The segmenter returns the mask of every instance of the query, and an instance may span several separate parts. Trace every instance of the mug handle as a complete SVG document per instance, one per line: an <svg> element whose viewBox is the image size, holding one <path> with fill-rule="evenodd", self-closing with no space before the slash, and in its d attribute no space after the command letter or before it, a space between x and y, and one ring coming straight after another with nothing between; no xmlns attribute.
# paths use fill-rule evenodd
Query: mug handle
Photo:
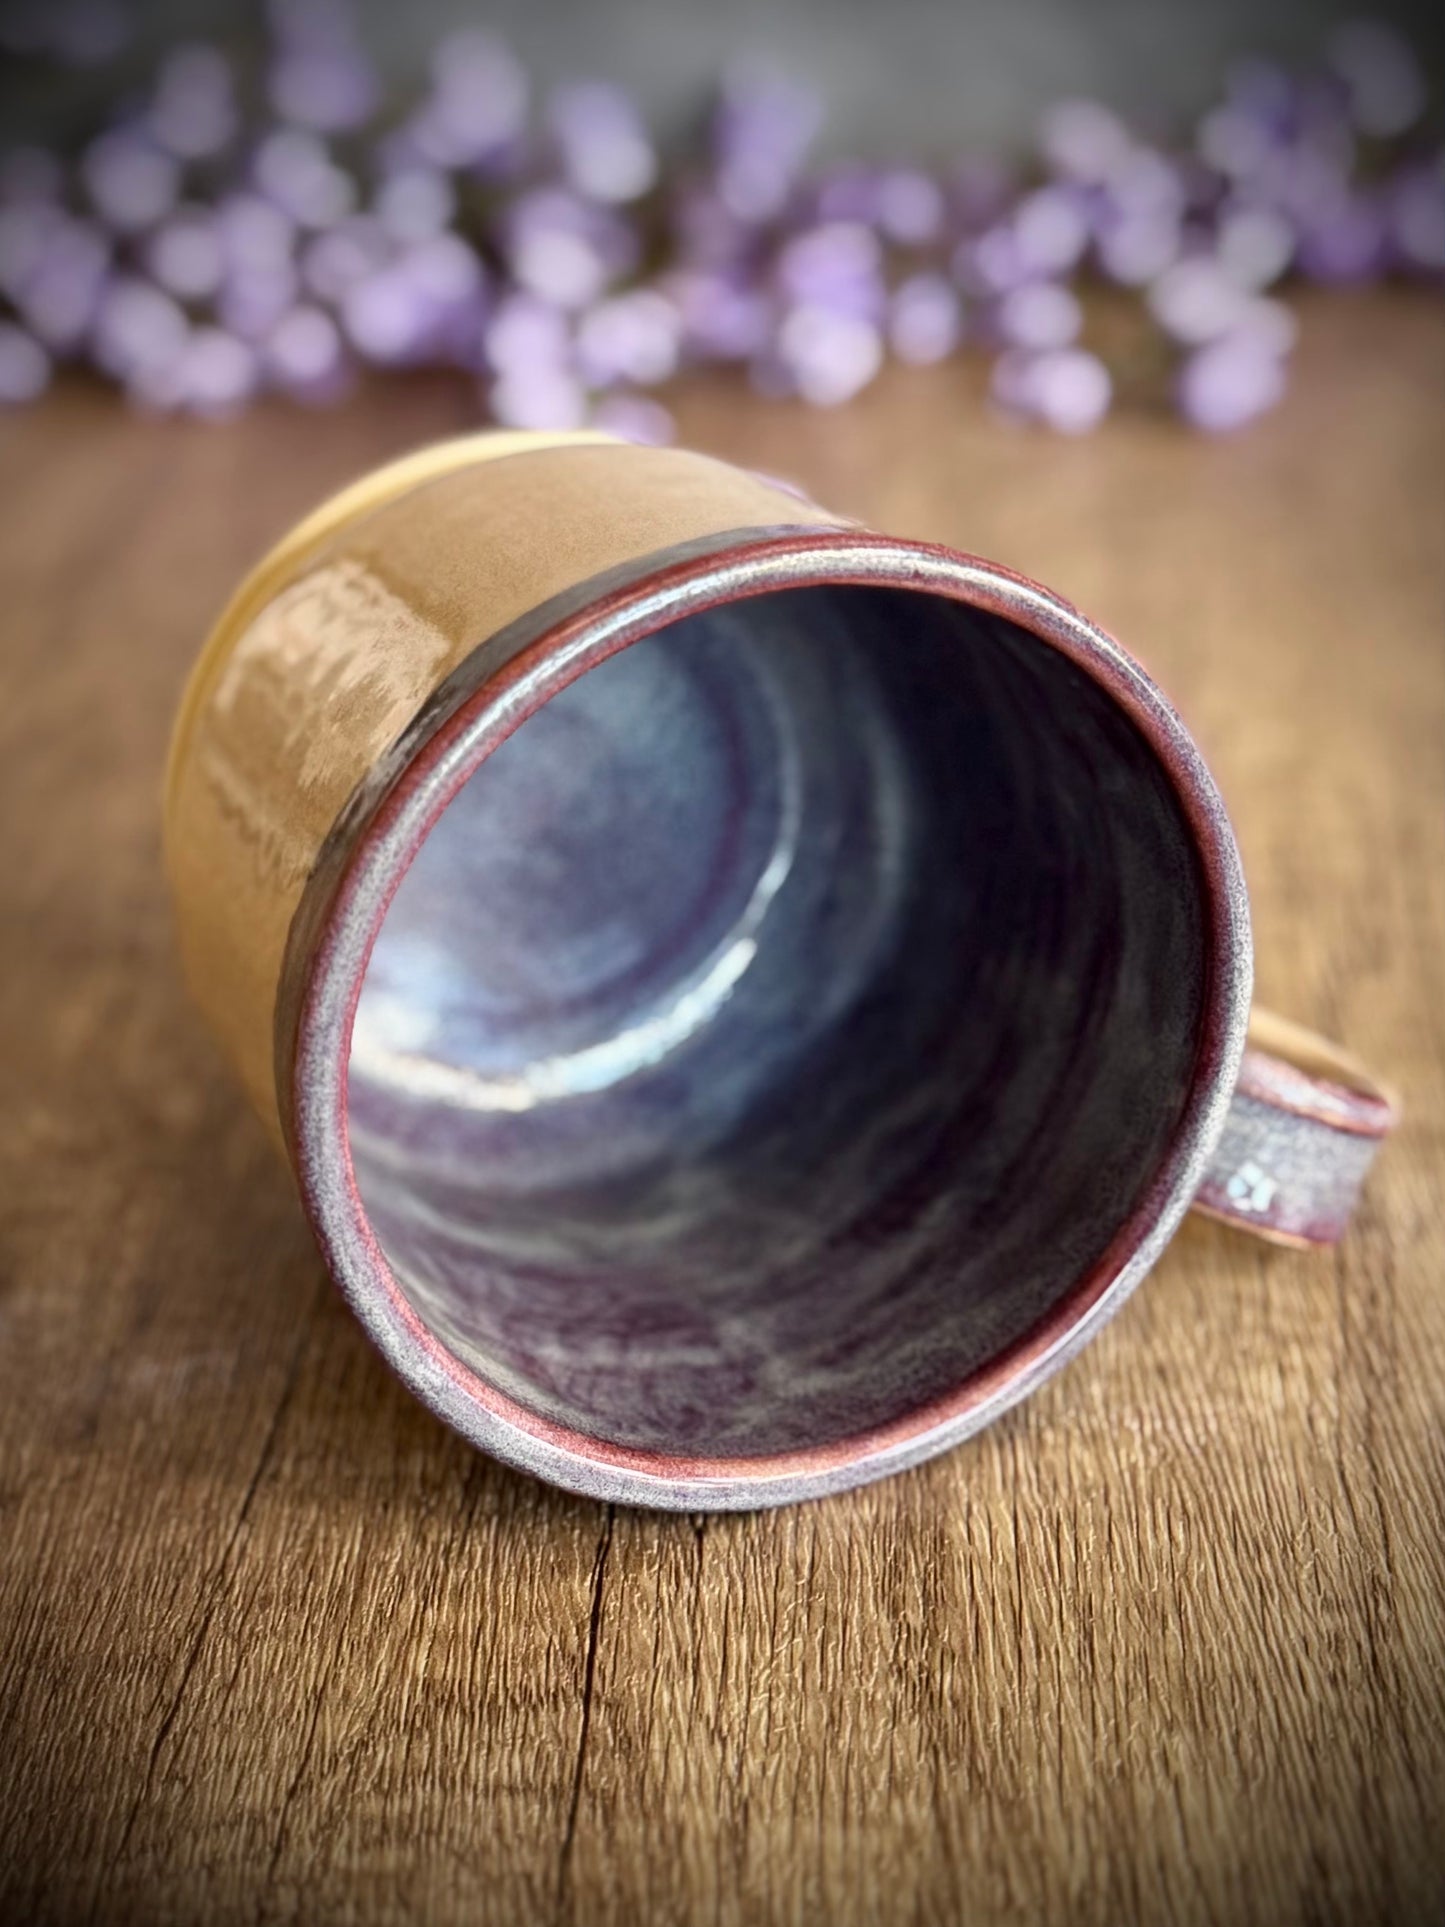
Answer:
<svg viewBox="0 0 1445 1927"><path fill-rule="evenodd" d="M1194 1208L1277 1244L1307 1248L1331 1246L1342 1238L1379 1145L1400 1118L1398 1098L1374 1080L1356 1058L1310 1030L1257 1007L1251 1013L1246 1047L1226 1123L1194 1202Z"/></svg>

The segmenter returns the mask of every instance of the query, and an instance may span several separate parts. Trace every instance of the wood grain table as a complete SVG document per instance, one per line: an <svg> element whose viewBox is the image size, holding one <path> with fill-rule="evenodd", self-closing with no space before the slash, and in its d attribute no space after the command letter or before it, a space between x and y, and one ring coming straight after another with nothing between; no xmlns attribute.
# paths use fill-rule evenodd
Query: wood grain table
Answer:
<svg viewBox="0 0 1445 1927"><path fill-rule="evenodd" d="M874 524L975 549L1058 586L1132 645L1176 697L1222 780L1253 882L1261 996L1353 1045L1403 1089L1409 1113L1339 1254L1297 1256L1194 1221L1108 1333L1028 1406L951 1456L857 1495L769 1515L696 1521L609 1510L548 1491L473 1454L394 1384L325 1278L284 1173L181 994L158 857L158 786L169 721L188 659L232 580L302 509L365 466L472 419L472 396L445 382L394 385L329 416L264 410L229 428L141 421L83 388L0 423L0 780L5 841L0 886L0 1919L5 1922L886 1923L1445 1921L1445 1221L1445 317L1406 297L1316 302L1287 406L1248 436L1216 446L1143 416L1073 444L1023 434L988 416L974 369L891 374L851 409L815 415L704 384L677 397L684 440L785 475Z"/></svg>

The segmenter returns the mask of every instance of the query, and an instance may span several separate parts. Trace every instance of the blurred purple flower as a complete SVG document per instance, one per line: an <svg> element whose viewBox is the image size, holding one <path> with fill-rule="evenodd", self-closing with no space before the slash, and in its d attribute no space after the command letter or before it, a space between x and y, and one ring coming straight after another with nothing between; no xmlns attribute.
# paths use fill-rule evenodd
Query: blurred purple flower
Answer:
<svg viewBox="0 0 1445 1927"><path fill-rule="evenodd" d="M706 269L681 269L664 276L664 285L680 316L684 351L702 360L730 362L749 359L761 349L770 332L774 305L771 298L740 273Z"/></svg>
<svg viewBox="0 0 1445 1927"><path fill-rule="evenodd" d="M1012 218L1012 227L1019 255L1028 272L1045 277L1070 272L1078 265L1089 243L1090 231L1087 201L1080 191L1059 183L1038 188L1020 199Z"/></svg>
<svg viewBox="0 0 1445 1927"><path fill-rule="evenodd" d="M1289 269L1297 244L1296 232L1286 216L1272 207L1247 204L1228 205L1220 212L1215 242L1218 261L1227 276L1242 288L1257 292L1273 284Z"/></svg>
<svg viewBox="0 0 1445 1927"><path fill-rule="evenodd" d="M1303 75L1297 85L1294 145L1319 156L1342 174L1347 174L1356 164L1358 148L1357 129L1349 108L1349 88L1333 76L1314 73Z"/></svg>
<svg viewBox="0 0 1445 1927"><path fill-rule="evenodd" d="M961 242L952 257L952 268L955 279L967 294L981 298L998 296L1030 279L1034 272L1019 243L1016 231L1011 223L1003 222Z"/></svg>
<svg viewBox="0 0 1445 1927"><path fill-rule="evenodd" d="M163 57L146 113L147 129L157 145L181 161L207 158L224 150L235 137L239 123L232 73L227 59L219 49L205 44L176 46Z"/></svg>
<svg viewBox="0 0 1445 1927"><path fill-rule="evenodd" d="M258 341L267 336L294 304L300 291L297 270L288 262L272 267L252 267L230 274L222 287L216 303L217 318L227 330L247 340Z"/></svg>
<svg viewBox="0 0 1445 1927"><path fill-rule="evenodd" d="M1103 363L1093 354L1071 346L1045 352L1037 358L1032 379L1035 411L1039 419L1057 432L1077 436L1095 428L1107 412L1112 400L1112 381Z"/></svg>
<svg viewBox="0 0 1445 1927"><path fill-rule="evenodd" d="M183 346L175 358L138 365L121 381L121 388L127 402L135 412L150 415L170 414L180 411L184 403L184 388L182 368Z"/></svg>
<svg viewBox="0 0 1445 1927"><path fill-rule="evenodd" d="M463 168L486 162L515 143L526 130L531 88L525 71L505 44L484 29L464 28L445 36L432 56L432 91L408 126L419 155L442 167Z"/></svg>
<svg viewBox="0 0 1445 1927"><path fill-rule="evenodd" d="M1176 395L1181 414L1195 427L1209 433L1229 433L1276 406L1284 394L1285 378L1283 361L1246 336L1234 336L1201 348L1186 360L1178 376Z"/></svg>
<svg viewBox="0 0 1445 1927"><path fill-rule="evenodd" d="M718 191L725 205L742 220L758 223L770 221L782 213L800 177L803 164L821 123L821 105L815 93L774 71L740 63L726 74L713 127L713 149Z"/></svg>
<svg viewBox="0 0 1445 1927"><path fill-rule="evenodd" d="M1015 195L1015 181L1008 167L996 157L971 156L956 163L945 184L945 197L952 222L967 235L976 234L998 222L1006 212Z"/></svg>
<svg viewBox="0 0 1445 1927"><path fill-rule="evenodd" d="M1184 214L1188 197L1187 177L1180 165L1153 148L1133 145L1127 149L1102 185L1094 205L1108 217L1122 220L1151 218L1177 220ZM1076 198L1076 206L1087 205Z"/></svg>
<svg viewBox="0 0 1445 1927"><path fill-rule="evenodd" d="M175 204L181 175L174 157L156 144L140 126L118 126L98 136L86 149L81 162L82 177L94 208L110 228L122 234L138 233L161 218Z"/></svg>
<svg viewBox="0 0 1445 1927"><path fill-rule="evenodd" d="M0 208L0 288L14 300L38 268L49 243L58 230L66 224L67 217L49 203L24 201Z"/></svg>
<svg viewBox="0 0 1445 1927"><path fill-rule="evenodd" d="M1065 99L1046 111L1040 126L1038 144L1046 163L1056 175L1083 185L1101 186L1119 171L1131 151L1132 138L1121 120L1103 104L1090 99Z"/></svg>
<svg viewBox="0 0 1445 1927"><path fill-rule="evenodd" d="M1234 328L1243 314L1247 297L1237 281L1231 278L1212 257L1198 256L1181 261L1166 270L1150 286L1147 305L1160 327L1176 341L1192 347L1215 339Z"/></svg>
<svg viewBox="0 0 1445 1927"><path fill-rule="evenodd" d="M397 266L415 288L428 314L428 349L436 357L474 367L482 362L488 279L476 251L459 235L447 232L411 244L399 258Z"/></svg>
<svg viewBox="0 0 1445 1927"><path fill-rule="evenodd" d="M1133 212L1121 215L1106 214L1099 219L1094 245L1098 266L1107 279L1122 287L1142 287L1155 279L1177 259L1184 240L1178 217L1171 212Z"/></svg>
<svg viewBox="0 0 1445 1927"><path fill-rule="evenodd" d="M33 401L43 393L50 381L51 365L49 357L38 341L14 324L0 320L0 404L14 405Z"/></svg>
<svg viewBox="0 0 1445 1927"><path fill-rule="evenodd" d="M59 215L47 234L38 256L33 258L12 298L32 332L54 353L72 352L81 344L89 330L110 269L112 254L110 241L94 223Z"/></svg>
<svg viewBox="0 0 1445 1927"><path fill-rule="evenodd" d="M146 238L145 263L154 280L166 291L184 301L201 301L215 296L223 277L225 256L217 221L212 211L198 204L183 204Z"/></svg>
<svg viewBox="0 0 1445 1927"><path fill-rule="evenodd" d="M292 260L296 236L295 225L285 212L261 196L245 191L225 196L217 209L217 224L228 268L233 272L270 271L289 265Z"/></svg>
<svg viewBox="0 0 1445 1927"><path fill-rule="evenodd" d="M1112 397L1112 383L1104 364L1095 356L1079 348L1067 347L1036 353L1018 349L1001 357L995 365L992 383L994 398L1009 411L1037 421L1060 433L1079 436L1095 428L1107 413Z"/></svg>
<svg viewBox="0 0 1445 1927"><path fill-rule="evenodd" d="M1433 276L1445 274L1445 154L1430 165L1411 165L1401 172L1389 187L1388 200L1390 238L1397 258L1408 270Z"/></svg>
<svg viewBox="0 0 1445 1927"><path fill-rule="evenodd" d="M599 202L623 204L636 200L654 185L658 170L656 154L634 101L623 89L604 82L579 82L556 87L548 103L547 120L568 184L580 195Z"/></svg>
<svg viewBox="0 0 1445 1927"><path fill-rule="evenodd" d="M759 242L757 232L726 205L711 183L688 182L674 196L671 218L671 236L677 264L684 268L737 269L757 257Z"/></svg>
<svg viewBox="0 0 1445 1927"><path fill-rule="evenodd" d="M196 328L188 340L179 365L178 402L189 411L212 420L231 419L243 409L260 387L260 364L255 349L232 334L215 327Z"/></svg>
<svg viewBox="0 0 1445 1927"><path fill-rule="evenodd" d="M481 261L471 244L459 235L449 232L430 236L413 243L401 257L408 271L439 310L470 302L482 292L485 284L485 274Z"/></svg>
<svg viewBox="0 0 1445 1927"><path fill-rule="evenodd" d="M1247 187L1245 197L1260 205L1272 207L1296 226L1317 220L1334 209L1349 190L1349 171L1326 153L1306 142L1274 150Z"/></svg>
<svg viewBox="0 0 1445 1927"><path fill-rule="evenodd" d="M307 403L329 403L339 398L350 384L350 370L340 333L331 316L317 306L301 305L287 311L263 341L262 367L271 384L287 395Z"/></svg>
<svg viewBox="0 0 1445 1927"><path fill-rule="evenodd" d="M1329 285L1361 284L1377 277L1387 260L1389 237L1384 210L1374 196L1342 190L1332 202L1318 209L1301 228L1296 263L1307 279Z"/></svg>
<svg viewBox="0 0 1445 1927"><path fill-rule="evenodd" d="M656 290L640 288L610 297L584 313L578 321L576 344L578 369L591 387L605 387L618 383L648 388L668 379L677 369L681 342L681 318L673 303Z"/></svg>
<svg viewBox="0 0 1445 1927"><path fill-rule="evenodd" d="M636 234L615 214L559 188L537 188L520 195L506 211L505 247L511 272L522 288L562 307L574 309L588 305L634 266L639 250Z"/></svg>
<svg viewBox="0 0 1445 1927"><path fill-rule="evenodd" d="M1344 83L1351 117L1362 134L1387 140L1408 131L1422 115L1427 97L1423 71L1411 46L1394 28L1378 20L1360 19L1340 24L1328 38L1327 53L1332 68Z"/></svg>
<svg viewBox="0 0 1445 1927"><path fill-rule="evenodd" d="M646 445L666 445L675 439L676 425L670 412L652 397L618 393L603 398L594 408L591 419L593 426L622 439Z"/></svg>
<svg viewBox="0 0 1445 1927"><path fill-rule="evenodd" d="M93 350L100 367L122 382L130 383L137 377L174 369L185 348L190 330L180 305L152 283L132 275L114 280L101 295L91 335Z"/></svg>
<svg viewBox="0 0 1445 1927"><path fill-rule="evenodd" d="M414 365L433 357L480 359L484 278L478 258L460 238L448 233L417 244L390 262L347 285L340 299L341 324L361 358L382 366Z"/></svg>
<svg viewBox="0 0 1445 1927"><path fill-rule="evenodd" d="M587 418L587 397L581 384L569 370L561 367L539 365L509 368L492 383L488 395L492 416L504 426L533 429L570 429L582 426Z"/></svg>
<svg viewBox="0 0 1445 1927"><path fill-rule="evenodd" d="M265 136L252 159L252 176L261 193L301 228L324 228L352 213L356 200L356 186L350 175L335 164L324 141L318 135L296 128L280 128Z"/></svg>
<svg viewBox="0 0 1445 1927"><path fill-rule="evenodd" d="M882 178L877 168L858 162L832 163L815 178L810 189L811 212L818 222L853 222L871 225L878 221L880 215Z"/></svg>
<svg viewBox="0 0 1445 1927"><path fill-rule="evenodd" d="M899 360L912 365L930 365L946 359L956 349L963 332L962 304L955 288L945 276L934 272L920 272L904 280L890 297L888 315L888 345Z"/></svg>
<svg viewBox="0 0 1445 1927"><path fill-rule="evenodd" d="M852 398L871 382L882 366L883 344L878 327L872 322L855 314L810 304L794 307L784 315L777 337L777 355L797 394L815 406L833 407Z"/></svg>
<svg viewBox="0 0 1445 1927"><path fill-rule="evenodd" d="M876 319L883 309L886 298L882 278L883 253L876 234L868 227L856 222L832 222L805 230L784 242L774 263L776 284L786 303L814 305L857 317Z"/></svg>
<svg viewBox="0 0 1445 1927"><path fill-rule="evenodd" d="M1262 171L1275 153L1280 142L1280 134L1272 121L1241 101L1227 100L1205 113L1200 122L1197 133L1198 152L1208 165L1232 181L1248 183Z"/></svg>
<svg viewBox="0 0 1445 1927"><path fill-rule="evenodd" d="M309 294L332 305L340 304L350 286L383 268L393 257L395 250L392 239L376 216L354 215L308 239L301 256L300 275Z"/></svg>
<svg viewBox="0 0 1445 1927"><path fill-rule="evenodd" d="M269 94L273 109L281 120L323 134L341 133L364 125L376 108L380 91L378 77L362 46L351 9L335 0L272 0L268 9L276 50L269 74Z"/></svg>
<svg viewBox="0 0 1445 1927"><path fill-rule="evenodd" d="M1037 351L1065 347L1077 339L1083 324L1083 308L1071 290L1053 282L1034 282L1013 289L1002 298L995 311L994 322L999 337L1011 346Z"/></svg>
<svg viewBox="0 0 1445 1927"><path fill-rule="evenodd" d="M568 317L551 304L526 293L510 293L498 302L483 331L485 352L492 369L502 375L539 367L551 369L571 366L572 332Z"/></svg>
<svg viewBox="0 0 1445 1927"><path fill-rule="evenodd" d="M992 399L1005 413L1026 418L1032 411L1032 378L1036 358L1029 350L1007 349L996 357L990 370L989 391Z"/></svg>
<svg viewBox="0 0 1445 1927"><path fill-rule="evenodd" d="M1230 64L1225 81L1225 103L1248 114L1255 123L1281 138L1287 138L1294 132L1299 115L1300 91L1295 78L1275 61L1259 56L1244 56Z"/></svg>
<svg viewBox="0 0 1445 1927"><path fill-rule="evenodd" d="M1282 359L1292 352L1298 340L1299 325L1294 311L1281 301L1266 296L1250 296L1231 333L1229 339L1248 339L1258 350Z"/></svg>
<svg viewBox="0 0 1445 1927"><path fill-rule="evenodd" d="M707 164L661 183L656 147L629 93L599 80L572 82L551 93L541 137L529 133L529 79L508 49L485 29L462 27L435 48L424 100L360 142L327 143L369 120L379 94L348 0L269 0L268 109L243 101L227 54L206 43L171 47L136 101L70 164L36 147L0 155L0 288L18 322L0 322L1 374L18 397L53 354L91 360L144 406L226 416L267 387L315 401L343 392L356 361L485 369L497 419L542 427L606 418L650 438L671 424L640 392L684 365L744 362L759 391L830 405L860 391L889 352L918 364L942 359L963 336L963 297L980 304L981 332L1008 346L993 370L994 396L1017 413L1075 434L1099 420L1112 401L1108 372L1077 344L1082 319L1072 280L1087 264L1116 285L1140 289L1159 327L1182 351L1179 403L1188 418L1217 430L1258 414L1282 389L1295 318L1267 293L1291 273L1326 284L1372 281L1393 270L1438 281L1445 272L1445 175L1438 152L1403 145L1425 106L1421 64L1398 33L1369 21L1335 30L1325 66L1291 73L1266 60L1238 62L1186 154L1146 143L1099 101L1061 100L1040 121L1041 186L994 159L958 161L946 172L844 159L809 170L820 105L813 92L764 69L733 68L722 85ZM76 22L107 14L105 0L51 0L0 19L0 41L31 52L61 51ZM98 218L76 218L77 194Z"/></svg>
<svg viewBox="0 0 1445 1927"><path fill-rule="evenodd" d="M340 301L340 318L347 338L363 360L384 367L416 365L427 353L433 312L423 293L395 262L357 280L347 288Z"/></svg>
<svg viewBox="0 0 1445 1927"><path fill-rule="evenodd" d="M284 55L273 66L269 86L271 103L279 119L294 125L327 135L347 131L365 123L374 109L377 97L376 79L368 62L359 55L306 50Z"/></svg>
<svg viewBox="0 0 1445 1927"><path fill-rule="evenodd" d="M811 217L819 224L842 223L874 227L892 245L913 248L925 248L941 240L949 215L949 202L942 184L922 168L898 166L882 169L862 163L850 162L832 165L813 180L803 198L805 205L791 210L799 220Z"/></svg>
<svg viewBox="0 0 1445 1927"><path fill-rule="evenodd" d="M1121 286L1140 287L1154 279L1177 258L1183 245L1183 220L1189 193L1182 169L1153 149L1131 145L1118 155L1090 208L1095 260L1106 277Z"/></svg>
<svg viewBox="0 0 1445 1927"><path fill-rule="evenodd" d="M947 206L942 189L931 176L919 169L894 168L885 173L878 184L876 221L884 236L895 245L919 248L928 246L940 238L945 225Z"/></svg>
<svg viewBox="0 0 1445 1927"><path fill-rule="evenodd" d="M456 196L448 173L428 165L412 165L389 172L379 184L373 199L374 212L379 223L389 234L402 241L418 240L442 233L451 227L456 213Z"/></svg>

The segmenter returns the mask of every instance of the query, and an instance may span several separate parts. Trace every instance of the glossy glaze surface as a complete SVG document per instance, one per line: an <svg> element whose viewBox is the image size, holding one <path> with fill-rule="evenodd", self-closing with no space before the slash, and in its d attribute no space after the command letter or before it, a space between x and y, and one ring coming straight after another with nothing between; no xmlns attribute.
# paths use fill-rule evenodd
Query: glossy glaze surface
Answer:
<svg viewBox="0 0 1445 1927"><path fill-rule="evenodd" d="M590 435L520 436L502 433L445 441L365 478L294 530L232 598L194 672L175 730L166 808L166 853L187 980L261 1115L283 1136L287 1126L276 1088L273 1035L288 936L319 853L359 788L452 672L519 617L602 572L674 544L718 537L741 527L828 523L825 512L764 479L682 450L642 448Z"/></svg>
<svg viewBox="0 0 1445 1927"><path fill-rule="evenodd" d="M542 1420L640 1450L732 1457L807 1451L889 1424L943 1396L1024 1335L1091 1270L1155 1177L1193 1086L1204 1010L1208 910L1190 828L1158 759L1123 712L1082 670L1001 616L900 588L822 586L781 591L696 614L636 643L561 691L476 769L415 856L383 923L357 1010L350 1071L350 1141L359 1196L400 1289L439 1345Z"/></svg>

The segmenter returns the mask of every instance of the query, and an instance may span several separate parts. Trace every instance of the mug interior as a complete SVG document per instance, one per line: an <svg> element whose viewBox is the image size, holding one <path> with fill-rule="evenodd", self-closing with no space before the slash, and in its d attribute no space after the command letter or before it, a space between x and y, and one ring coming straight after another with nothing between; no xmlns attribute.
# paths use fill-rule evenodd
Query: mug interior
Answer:
<svg viewBox="0 0 1445 1927"><path fill-rule="evenodd" d="M1194 1089L1207 995L1209 893L1176 787L1131 719L1085 670L1011 620L952 599L884 585L782 588L674 620L565 686L481 763L439 819L395 891L364 976L352 1031L348 1121L356 1190L399 1288L434 1338L474 1373L542 1420L607 1444L660 1454L741 1459L821 1449L895 1423L957 1389L1049 1314L1087 1276L1150 1188Z"/></svg>

